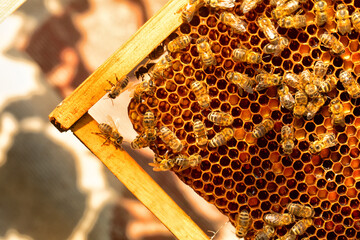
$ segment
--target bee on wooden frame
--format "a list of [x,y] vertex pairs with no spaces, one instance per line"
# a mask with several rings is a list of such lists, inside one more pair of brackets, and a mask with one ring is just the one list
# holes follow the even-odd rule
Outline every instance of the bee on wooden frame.
[[94,132],[92,133],[102,137],[105,138],[105,142],[101,145],[107,145],[111,143],[118,149],[123,150],[122,146],[121,145],[123,141],[123,137],[122,136],[118,131],[115,123],[112,118],[108,115],[107,118],[107,123],[102,123],[98,124],[98,129],[99,127],[100,132]]
[[110,99],[114,99],[120,95],[121,93],[125,89],[129,82],[129,78],[126,76],[119,80],[115,73],[116,83],[114,84],[108,80],[109,84],[112,86],[111,89],[110,89],[105,90],[108,92],[108,96]]

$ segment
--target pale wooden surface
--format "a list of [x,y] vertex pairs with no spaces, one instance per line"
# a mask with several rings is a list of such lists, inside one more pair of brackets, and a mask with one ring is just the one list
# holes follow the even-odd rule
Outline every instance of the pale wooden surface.
[[208,237],[158,185],[154,181],[136,162],[131,156],[124,151],[116,150],[113,145],[102,145],[105,139],[91,132],[98,132],[97,123],[89,114],[85,114],[71,129],[76,136],[88,147],[90,151],[94,153],[127,188],[154,214],[178,239],[185,240],[202,240],[209,239]]
[[106,80],[113,79],[115,72],[119,78],[126,75],[134,68],[157,46],[182,23],[179,10],[186,4],[187,0],[174,0],[168,2],[162,9],[145,24],[121,47],[103,64],[91,75],[67,98],[49,115],[50,121],[61,131],[66,131],[100,99],[106,93],[105,90],[109,88],[109,84]]
[[8,16],[12,13],[26,1],[27,0],[0,0],[0,23]]

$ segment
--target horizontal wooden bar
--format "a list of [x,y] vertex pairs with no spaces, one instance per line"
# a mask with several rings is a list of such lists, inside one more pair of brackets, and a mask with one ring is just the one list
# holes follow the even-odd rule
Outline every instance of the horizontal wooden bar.
[[115,72],[120,79],[129,73],[133,69],[143,60],[147,57],[150,52],[164,40],[175,30],[182,24],[180,9],[186,4],[187,0],[171,0],[161,10],[148,21],[121,47],[103,64],[92,74],[68,97],[49,115],[50,121],[61,131],[66,131],[102,97],[106,94],[105,89],[109,89],[109,83],[106,81],[114,77]]
[[71,129],[77,138],[78,137],[106,166],[143,204],[170,230],[178,239],[185,240],[208,240],[208,237],[191,219],[161,188],[136,162],[127,152],[118,150],[112,145],[103,145],[104,139],[92,132],[98,132],[98,123],[87,113],[75,123]]

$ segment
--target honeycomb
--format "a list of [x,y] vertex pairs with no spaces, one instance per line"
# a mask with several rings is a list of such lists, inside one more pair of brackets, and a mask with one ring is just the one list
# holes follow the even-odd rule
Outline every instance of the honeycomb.
[[[217,207],[234,225],[236,216],[242,209],[247,209],[253,219],[252,228],[248,236],[253,237],[264,225],[263,216],[270,212],[284,213],[288,203],[294,202],[312,206],[315,211],[314,223],[299,239],[306,237],[312,240],[319,239],[360,239],[360,181],[360,167],[359,150],[360,100],[351,99],[339,81],[336,88],[327,95],[332,98],[338,97],[343,103],[346,123],[344,127],[332,125],[327,102],[311,121],[294,118],[292,112],[280,106],[276,86],[251,94],[245,92],[239,93],[237,87],[225,78],[227,71],[236,71],[254,78],[257,67],[282,76],[287,70],[298,74],[306,69],[312,69],[314,62],[320,59],[329,64],[328,74],[335,74],[338,79],[341,70],[346,69],[356,74],[360,74],[359,34],[353,30],[348,34],[343,36],[336,32],[336,24],[333,18],[338,4],[345,3],[351,15],[360,5],[360,0],[327,1],[330,20],[324,27],[318,27],[312,22],[315,17],[314,4],[312,0],[301,5],[307,20],[307,27],[298,29],[276,27],[279,34],[288,38],[291,44],[277,56],[263,53],[262,49],[268,42],[256,21],[259,16],[265,14],[271,19],[271,7],[268,0],[264,0],[256,8],[245,15],[245,20],[248,24],[246,33],[242,34],[232,33],[229,27],[219,21],[220,10],[205,7],[201,7],[190,23],[184,23],[166,39],[165,43],[179,35],[188,34],[193,38],[191,43],[186,49],[170,55],[174,58],[172,67],[166,71],[164,79],[155,79],[156,91],[154,95],[143,95],[143,101],[139,103],[132,99],[128,107],[128,114],[134,128],[139,134],[143,132],[142,122],[143,116],[148,109],[154,112],[158,120],[157,127],[166,126],[173,130],[179,139],[187,144],[182,152],[187,155],[198,153],[204,158],[199,166],[180,171],[176,167],[172,169],[179,178],[207,201]],[[192,122],[197,119],[204,122],[208,132],[208,140],[224,128],[210,122],[206,117],[211,111],[217,110],[229,113],[235,118],[232,126],[235,133],[233,138],[224,145],[217,148],[204,147],[200,148],[196,145]],[[205,36],[209,39],[218,64],[204,70],[199,60],[195,42],[199,38]],[[328,132],[335,132],[339,145],[322,151],[317,155],[311,155],[308,151],[310,141],[315,141],[313,136]],[[238,47],[239,43],[262,55],[262,64],[236,63],[231,58],[232,50]],[[321,47],[319,36],[326,31],[332,32],[346,46],[346,52],[340,56],[332,56],[327,48]],[[201,109],[190,89],[190,83],[195,80],[205,81],[211,98],[210,109]],[[281,126],[291,123],[295,130],[295,147],[291,155],[284,155],[281,148]],[[251,136],[252,128],[266,118],[271,118],[276,124],[263,138],[255,139]],[[150,147],[158,156],[164,156],[168,148],[158,137]],[[276,229],[276,236],[284,236],[292,226],[284,226]],[[231,12],[241,16],[239,0]]]

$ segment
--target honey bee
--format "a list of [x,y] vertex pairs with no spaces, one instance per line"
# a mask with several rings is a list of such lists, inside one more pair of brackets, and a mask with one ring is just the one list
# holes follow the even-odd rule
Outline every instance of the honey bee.
[[332,114],[331,116],[332,120],[332,124],[335,125],[345,126],[345,121],[344,112],[344,108],[340,100],[338,99],[334,99],[330,102],[329,109],[330,113]]
[[197,81],[193,81],[190,85],[191,88],[194,93],[197,100],[201,108],[208,108],[210,105],[210,97],[207,90],[206,84],[203,82]]
[[283,37],[281,36],[278,44],[274,44],[270,43],[266,44],[263,49],[264,53],[269,54],[274,54],[274,56],[278,56],[289,44],[289,40],[285,37]]
[[196,153],[197,154],[190,155],[189,160],[190,167],[195,167],[199,165],[201,163],[202,159],[201,155]]
[[309,120],[313,119],[315,115],[325,103],[326,101],[326,97],[325,97],[320,94],[315,98],[314,98],[307,104],[306,109],[305,116],[307,120]]
[[281,106],[289,110],[292,110],[294,106],[295,102],[294,98],[290,92],[289,88],[285,85],[281,85],[278,89],[277,91],[278,93]]
[[131,148],[134,149],[139,149],[144,148],[149,146],[148,136],[144,133],[143,133],[139,135],[130,143]]
[[239,17],[229,12],[222,12],[219,18],[222,23],[231,27],[231,31],[240,34],[246,32],[247,23],[244,21]]
[[275,229],[270,225],[265,224],[262,230],[258,232],[255,236],[254,240],[268,240],[274,236],[275,234]]
[[162,43],[156,47],[148,56],[149,59],[151,60],[155,60],[159,58],[161,57],[159,56],[162,56],[165,51],[164,48],[164,44]]
[[180,152],[184,149],[184,145],[182,143],[177,137],[175,133],[165,126],[162,126],[160,129],[159,136],[164,143],[174,151],[172,152]]
[[199,52],[199,57],[201,62],[202,62],[204,69],[217,64],[217,62],[214,54],[211,49],[211,47],[207,38],[199,38],[196,43],[198,54]]
[[249,77],[245,74],[240,73],[236,72],[228,72],[226,75],[230,82],[231,82],[237,86],[241,91],[243,90],[249,93],[254,93],[253,87],[256,83],[255,79],[253,79]]
[[269,213],[271,214],[266,214],[263,218],[264,222],[274,227],[277,227],[291,224],[292,223],[296,221],[295,216],[287,213],[282,214],[278,213]]
[[232,124],[234,120],[231,114],[220,111],[212,111],[214,112],[210,112],[207,116],[208,120],[216,124],[216,125],[223,126],[228,126]]
[[321,26],[327,23],[329,18],[327,11],[326,13],[327,8],[327,4],[326,1],[322,0],[315,0],[315,5],[314,7],[316,15],[315,20],[317,26]]
[[257,22],[261,31],[262,31],[271,44],[275,44],[276,45],[279,43],[280,37],[273,24],[269,18],[264,15],[263,15],[258,18]]
[[303,87],[301,83],[300,78],[299,76],[291,72],[287,72],[284,74],[283,81],[284,83],[289,86],[295,89],[302,89]]
[[301,105],[295,104],[295,105],[293,109],[293,113],[295,118],[300,118],[305,114],[307,109],[306,106],[307,105]]
[[307,69],[306,69],[300,73],[299,77],[301,89],[304,89],[306,85],[310,83],[312,80],[312,76],[311,72]]
[[347,6],[344,4],[340,4],[337,6],[337,10],[335,15],[337,20],[337,29],[339,32],[339,33],[343,35],[351,32],[351,24],[349,12]]
[[332,75],[326,77],[325,81],[320,82],[319,86],[319,91],[322,93],[326,93],[331,91],[336,87],[337,81],[338,81],[336,77]]
[[272,16],[275,20],[279,20],[279,19],[289,15],[296,11],[296,10],[300,8],[299,0],[289,0],[284,4],[275,8],[272,12]]
[[277,7],[280,6],[284,5],[288,0],[270,0],[270,5],[273,6]]
[[353,77],[351,73],[345,70],[342,70],[339,75],[340,82],[341,82],[345,89],[352,98],[356,98],[360,97],[360,86]]
[[319,78],[323,78],[325,76],[329,65],[326,64],[322,61],[317,61],[316,63],[315,61],[314,68],[314,75]]
[[210,140],[209,145],[211,148],[215,148],[226,144],[226,142],[230,140],[233,137],[234,133],[233,129],[229,128],[225,128],[218,133]]
[[155,117],[154,113],[150,110],[147,110],[144,115],[143,122],[143,127],[146,128],[151,128],[155,127],[156,123],[155,121]]
[[335,146],[338,142],[337,141],[334,133],[331,133],[327,134],[323,134],[316,138],[318,140],[314,140],[316,141],[310,143],[309,150],[309,151],[311,154],[315,154],[321,152],[323,149],[328,148]]
[[189,0],[189,1],[184,8],[181,9],[182,12],[181,17],[184,22],[191,22],[195,13],[200,7],[204,5],[203,0]]
[[256,6],[262,2],[262,0],[244,0],[240,6],[240,10],[245,14],[256,8]]
[[154,161],[153,163],[149,163],[150,166],[153,166],[153,171],[167,171],[174,167],[175,166],[174,159],[170,159],[166,154],[164,158],[158,157],[160,156],[155,155]]
[[203,0],[206,5],[208,5],[213,8],[226,9],[230,9],[234,7],[235,5],[235,0]]
[[330,52],[336,55],[340,55],[346,52],[343,44],[334,36],[333,35],[328,33],[329,32],[326,32],[321,35],[320,34],[320,39],[321,43],[323,46],[331,49]]
[[153,67],[151,71],[152,76],[155,78],[160,78],[164,77],[164,72],[172,66],[172,60],[173,60],[171,56],[167,55],[166,55],[161,58],[160,59]]
[[240,238],[246,236],[249,229],[252,223],[252,220],[247,210],[243,210],[237,215],[236,222],[236,236]]
[[278,20],[278,25],[283,28],[294,28],[296,29],[306,27],[306,19],[305,15],[301,15],[298,14],[291,16],[286,16]]
[[286,207],[289,213],[299,217],[306,218],[310,218],[314,217],[315,213],[314,209],[312,207],[294,203],[289,203]]
[[109,98],[112,99],[116,99],[114,98],[118,97],[128,84],[129,82],[129,78],[126,76],[123,78],[119,80],[117,76],[115,74],[116,82],[115,84],[114,84],[108,80],[109,84],[112,86],[111,89],[108,89],[105,91],[109,92],[108,95]]
[[198,119],[196,119],[193,123],[193,129],[195,136],[197,145],[202,146],[206,145],[206,144],[208,140],[207,136],[207,132],[204,124]]
[[143,126],[145,129],[144,133],[145,133],[148,139],[148,141],[154,141],[156,138],[157,131],[155,127],[156,123],[155,121],[155,117],[154,113],[150,110],[149,110],[145,112],[143,120]]
[[245,47],[241,47],[233,50],[233,54],[232,59],[237,62],[245,62],[253,64],[260,64],[261,62],[261,56],[259,53],[255,52],[250,49],[246,49]]
[[281,84],[282,82],[282,77],[278,75],[274,74],[273,75],[273,70],[269,73],[263,70],[259,69],[256,70],[260,72],[260,73],[256,75],[255,80],[258,84],[255,88],[256,91],[260,91],[272,86],[276,86]]
[[149,95],[153,95],[155,92],[155,85],[152,79],[150,79],[148,80],[142,81],[142,82],[136,85],[134,90],[133,93],[133,97],[136,101],[140,102],[141,100],[141,98],[144,93]]
[[260,124],[256,125],[252,133],[252,136],[255,138],[259,138],[265,136],[266,133],[270,131],[274,126],[274,121],[268,118],[269,119],[264,119]]
[[298,90],[295,94],[295,104],[293,110],[294,117],[299,118],[300,118],[305,114],[306,110],[306,106],[308,102],[308,98],[306,94],[303,90]]
[[291,154],[293,150],[295,144],[294,143],[294,132],[293,127],[287,126],[289,125],[284,125],[281,130],[281,142],[280,142],[282,146],[284,154]]
[[123,137],[121,135],[118,131],[114,122],[110,116],[108,116],[108,122],[110,123],[102,123],[98,124],[98,129],[99,127],[100,132],[94,132],[92,133],[102,137],[105,138],[105,143],[104,141],[103,145],[107,145],[110,143],[112,143],[116,148],[117,149],[123,150],[122,146],[121,145],[123,141]]
[[320,94],[317,86],[313,81],[311,82],[305,86],[305,93],[309,96],[307,97],[314,98],[315,98],[319,96]]
[[174,163],[180,167],[179,170],[183,170],[188,168],[190,167],[194,167],[198,166],[201,162],[202,157],[198,154],[194,154],[189,157],[181,154],[174,158]]
[[297,236],[292,233],[293,232],[289,232],[287,233],[283,236],[279,238],[277,239],[279,240],[296,240]]
[[313,224],[313,220],[309,218],[304,218],[295,223],[293,227],[290,229],[290,233],[294,234],[295,235],[301,235],[305,233],[306,229],[312,225]]
[[138,80],[144,80],[145,73],[146,74],[150,75],[149,73],[151,69],[155,64],[154,62],[150,61],[149,60],[146,64],[139,66],[135,72],[134,73],[134,74]]
[[359,11],[355,11],[351,16],[351,20],[354,27],[355,31],[360,32],[360,13]]
[[181,50],[185,48],[189,45],[191,41],[191,37],[188,35],[181,35],[170,41],[167,45],[167,50],[171,52],[176,52]]

